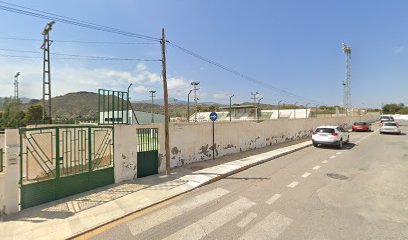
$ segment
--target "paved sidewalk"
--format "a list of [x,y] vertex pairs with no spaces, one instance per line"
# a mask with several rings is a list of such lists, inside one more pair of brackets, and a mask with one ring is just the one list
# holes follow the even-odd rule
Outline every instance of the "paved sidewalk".
[[65,239],[87,231],[132,213],[164,201],[204,185],[259,164],[304,148],[311,145],[311,141],[298,143],[286,143],[262,149],[226,156],[219,159],[200,162],[183,166],[172,170],[172,174],[168,176],[161,174],[138,179],[108,186],[31,208],[24,210],[17,214],[7,217],[0,222],[0,239],[4,240],[9,239]]

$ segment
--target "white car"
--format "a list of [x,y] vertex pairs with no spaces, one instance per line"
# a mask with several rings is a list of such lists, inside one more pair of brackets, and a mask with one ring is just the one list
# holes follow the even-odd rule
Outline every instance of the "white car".
[[312,134],[312,138],[313,146],[317,147],[319,145],[329,145],[336,146],[340,149],[344,148],[342,144],[349,143],[349,132],[343,129],[342,127],[338,126],[320,126],[315,129]]
[[398,123],[394,122],[383,122],[382,124],[381,122],[380,133],[381,134],[386,133],[390,133],[401,134],[401,131],[399,127]]

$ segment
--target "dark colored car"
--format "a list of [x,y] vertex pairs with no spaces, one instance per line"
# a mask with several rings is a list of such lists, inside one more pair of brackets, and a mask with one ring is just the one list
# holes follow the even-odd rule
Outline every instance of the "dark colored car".
[[366,122],[355,122],[352,127],[352,131],[371,131],[370,124]]

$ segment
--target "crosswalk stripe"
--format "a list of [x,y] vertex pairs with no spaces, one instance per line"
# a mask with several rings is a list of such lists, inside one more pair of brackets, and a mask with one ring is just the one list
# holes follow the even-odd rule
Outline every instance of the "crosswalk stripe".
[[276,212],[272,212],[271,214],[266,217],[261,221],[254,226],[242,236],[241,236],[240,240],[254,239],[261,240],[265,239],[266,240],[274,238],[278,238],[279,236],[293,221],[292,219],[285,216]]
[[317,165],[313,167],[313,170],[317,170],[322,166]]
[[212,190],[196,196],[194,198],[186,200],[178,204],[164,208],[151,214],[136,219],[132,221],[127,224],[131,232],[134,236],[150,229],[158,225],[168,221],[187,212],[203,205],[221,197],[230,192],[222,188],[218,188],[213,190]]
[[299,184],[299,182],[295,181],[294,181],[288,185],[288,187],[293,188]]
[[271,204],[272,204],[278,199],[281,197],[281,194],[274,194],[271,198],[266,201],[266,203],[270,205]]
[[246,210],[250,208],[255,205],[255,203],[245,198],[240,198],[240,199],[222,208],[211,214],[188,226],[171,235],[164,239],[169,240],[173,239],[178,240],[183,239],[196,240],[201,239],[227,223],[241,214]]
[[238,227],[243,228],[249,224],[250,222],[256,218],[257,214],[253,212],[251,212],[239,222],[237,224]]
[[308,172],[306,172],[301,176],[304,178],[306,178],[312,174]]

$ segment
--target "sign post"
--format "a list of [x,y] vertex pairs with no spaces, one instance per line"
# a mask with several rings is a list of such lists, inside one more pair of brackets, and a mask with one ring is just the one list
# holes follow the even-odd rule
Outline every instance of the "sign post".
[[217,119],[217,117],[218,117],[216,112],[211,112],[209,117],[212,121],[212,134],[213,132],[212,136],[213,138],[212,151],[213,151],[212,155],[213,161],[215,158],[215,137],[214,124]]

